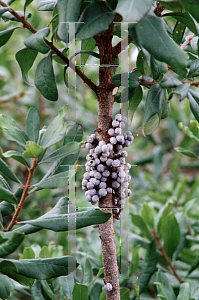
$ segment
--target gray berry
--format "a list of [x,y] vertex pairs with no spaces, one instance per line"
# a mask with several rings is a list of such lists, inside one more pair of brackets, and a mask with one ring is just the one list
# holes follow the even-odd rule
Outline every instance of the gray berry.
[[114,136],[115,132],[116,131],[112,128],[111,127],[108,131],[108,133],[110,136]]
[[102,174],[102,176],[107,177],[109,177],[110,173],[108,170],[105,170]]
[[107,181],[107,177],[103,177],[102,175],[101,182],[106,182]]
[[118,174],[115,172],[112,172],[111,176],[114,180],[115,179],[118,177]]
[[118,127],[119,126],[119,122],[115,120],[112,121],[112,126],[114,127]]
[[105,170],[105,166],[101,164],[100,163],[97,167],[97,170],[100,172],[104,172]]
[[115,189],[119,188],[120,185],[121,184],[116,181],[113,181],[112,183],[112,187]]
[[121,134],[122,131],[121,128],[116,128],[115,130],[115,134]]
[[119,167],[120,165],[120,160],[117,159],[113,161],[112,166],[115,167]]
[[92,199],[91,195],[87,195],[86,198],[86,199],[89,203]]
[[111,137],[110,140],[111,145],[112,144],[116,144],[117,143],[117,139],[115,137]]
[[107,145],[103,145],[102,148],[102,152],[108,152],[109,151],[109,147]]
[[87,187],[89,190],[94,188],[94,184],[92,182],[88,182]]
[[96,172],[95,171],[94,176],[96,179],[101,179],[102,175],[98,172]]
[[106,283],[106,286],[105,284],[104,288],[106,291],[111,291],[112,289],[112,285],[110,283]]
[[100,161],[97,157],[95,160],[95,164],[97,165],[100,164]]
[[99,187],[101,189],[105,189],[106,187],[106,182],[100,182]]
[[92,196],[97,194],[97,191],[95,189],[91,189],[90,192],[91,197]]
[[97,202],[99,201],[99,197],[97,195],[93,195],[95,196],[92,196],[92,202],[98,203]]
[[90,143],[86,143],[86,149],[88,149],[88,150],[93,148],[93,145]]
[[111,194],[112,192],[112,188],[109,187],[105,190],[107,190],[107,193]]
[[116,137],[117,141],[120,143],[124,144],[124,136],[123,135],[119,135],[117,136]]
[[106,144],[104,141],[100,141],[99,144],[100,148],[101,147]]
[[127,158],[128,154],[126,151],[122,151],[121,154],[121,156],[125,158],[126,156]]
[[99,190],[99,196],[102,197],[106,196],[107,194],[107,190],[104,188],[100,189]]
[[108,166],[112,166],[113,160],[111,159],[107,159],[106,164]]
[[117,114],[115,117],[115,120],[121,121],[122,119],[122,115],[121,114]]

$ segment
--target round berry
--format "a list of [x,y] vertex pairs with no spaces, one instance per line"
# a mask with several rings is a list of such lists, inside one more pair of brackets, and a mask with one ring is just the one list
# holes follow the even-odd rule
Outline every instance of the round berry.
[[128,188],[129,184],[128,182],[123,182],[122,185],[123,188]]
[[127,158],[128,154],[126,151],[122,151],[121,154],[121,156],[125,158],[126,156]]
[[116,198],[113,199],[113,204],[116,205],[117,205],[118,202]]
[[109,147],[109,151],[112,151],[113,149],[113,145],[110,143],[108,143],[107,146]]
[[99,190],[99,196],[102,197],[106,196],[107,194],[107,190],[104,188],[100,189]]
[[98,203],[97,202],[99,201],[99,197],[97,195],[93,195],[92,198],[92,202]]
[[128,163],[126,163],[124,167],[125,170],[126,168],[128,171],[131,167],[132,166]]
[[90,143],[86,143],[86,149],[88,149],[88,150],[93,148],[93,145]]
[[96,165],[95,160],[89,160],[88,163],[88,165],[92,167]]
[[116,128],[115,130],[115,134],[121,134],[122,131],[121,128]]
[[91,170],[93,171],[90,171],[89,175],[90,173],[90,177],[94,177],[95,173],[95,171]]
[[88,180],[84,179],[83,178],[82,183],[83,186],[87,186]]
[[102,175],[98,172],[96,172],[95,171],[94,176],[96,179],[101,179]]
[[104,152],[103,151],[102,156],[107,158],[108,157],[110,153],[108,152]]
[[86,199],[89,203],[92,199],[91,195],[87,195],[86,198]]
[[117,139],[115,137],[111,137],[110,140],[111,145],[112,144],[116,144],[117,143]]
[[112,182],[112,186],[115,190],[116,189],[120,187],[120,183],[116,182],[118,181],[114,181]]
[[102,174],[102,176],[107,177],[109,177],[110,173],[108,170],[105,170]]
[[123,135],[119,135],[117,136],[116,137],[117,141],[122,144],[124,144],[124,136]]
[[95,160],[95,165],[101,164],[100,163],[100,161],[97,157]]
[[113,160],[111,159],[107,159],[106,164],[108,166],[112,166]]
[[115,132],[113,128],[111,128],[108,130],[108,134],[111,136],[114,136],[115,134]]
[[121,218],[121,214],[118,214],[116,217],[117,220],[120,220]]
[[129,147],[131,144],[131,142],[127,140],[124,142],[124,147]]
[[88,182],[87,185],[87,187],[89,190],[94,188],[94,184],[92,182]]
[[105,141],[100,141],[99,144],[100,148],[101,147],[106,144]]
[[88,166],[86,166],[86,170],[87,172],[91,171],[91,168]]
[[111,291],[112,289],[112,285],[110,283],[106,283],[106,286],[105,284],[104,288],[106,291]]
[[107,190],[107,193],[111,194],[112,192],[112,188],[109,187],[105,190]]
[[115,117],[115,120],[120,121],[122,120],[122,115],[121,114],[117,114]]
[[115,151],[120,152],[118,151],[122,150],[123,146],[124,145],[116,144],[115,147]]
[[99,188],[102,189],[106,189],[106,182],[102,182],[99,184]]
[[112,121],[112,126],[115,127],[119,127],[119,122],[115,120]]
[[120,157],[119,159],[121,164],[125,164],[125,158],[124,157]]
[[117,159],[113,161],[112,166],[115,167],[119,167],[120,165],[120,160]]
[[114,180],[115,179],[118,177],[118,174],[115,172],[112,172],[111,176]]
[[98,154],[99,154],[103,151],[102,150],[101,146],[97,146],[95,149],[95,153]]
[[129,122],[128,121],[127,117],[123,116],[122,119],[123,122],[125,123]]
[[87,162],[88,161],[93,159],[92,155],[90,154],[89,153],[86,157]]
[[86,186],[82,186],[82,190],[87,191],[87,187]]
[[132,193],[130,189],[128,189],[128,196],[131,196],[131,192]]
[[107,157],[101,156],[100,159],[101,162],[103,162],[107,161]]
[[108,152],[109,151],[109,147],[107,145],[103,145],[102,148],[102,152]]
[[123,130],[125,127],[125,123],[123,122],[122,123],[121,121],[120,126]]
[[101,164],[100,163],[97,167],[97,170],[100,172],[104,172],[105,170],[105,166]]
[[106,182],[107,181],[107,177],[103,177],[102,175],[101,182]]
[[132,142],[134,138],[131,134],[131,137],[129,134],[127,137],[127,140]]

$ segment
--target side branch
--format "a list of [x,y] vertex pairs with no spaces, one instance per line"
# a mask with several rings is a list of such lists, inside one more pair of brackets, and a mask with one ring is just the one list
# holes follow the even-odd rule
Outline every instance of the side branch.
[[25,200],[29,193],[28,192],[30,188],[31,181],[36,167],[37,166],[37,162],[35,158],[33,158],[33,161],[31,169],[30,167],[28,178],[25,186],[24,189],[20,202],[17,209],[16,210],[14,215],[8,227],[3,231],[10,231],[17,221],[17,219],[23,206]]
[[125,49],[133,40],[131,36],[129,35],[127,36],[122,40],[115,45],[112,49],[113,60],[114,59],[116,59],[119,53]]
[[179,276],[176,271],[169,258],[166,253],[164,248],[161,243],[158,236],[157,237],[157,233],[155,229],[152,230],[153,236],[154,239],[155,237],[155,241],[156,240],[159,247],[161,251],[163,256],[167,262],[170,268],[172,269],[173,273],[173,274],[178,280],[181,284],[184,282]]
[[[4,2],[1,0],[0,1],[0,5],[4,7],[9,7],[9,12],[18,19],[18,21],[22,23],[24,28],[26,28],[34,34],[38,31],[26,20],[18,14],[15,10],[10,7]],[[98,87],[93,83],[91,79],[90,79],[76,66],[75,66],[71,61],[70,66],[79,76],[83,81],[85,83],[94,91],[97,96],[98,93]],[[69,66],[69,59],[53,45],[53,43],[48,41],[47,39],[44,39],[45,42],[50,48],[52,50]]]

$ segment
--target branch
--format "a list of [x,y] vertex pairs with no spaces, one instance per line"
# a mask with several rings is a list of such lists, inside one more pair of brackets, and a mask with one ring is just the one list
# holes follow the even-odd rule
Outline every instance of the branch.
[[26,198],[29,194],[28,192],[30,188],[31,181],[36,167],[37,166],[37,162],[35,158],[31,159],[33,160],[32,167],[30,168],[28,178],[25,186],[24,189],[20,202],[17,209],[16,210],[14,215],[7,229],[4,229],[5,232],[10,231],[15,224],[16,224],[17,220],[18,217],[23,206],[24,202]]
[[113,60],[114,59],[116,59],[119,53],[125,49],[133,40],[131,36],[129,35],[127,36],[122,40],[115,45],[112,49]]
[[183,51],[185,48],[193,38],[194,37],[194,33],[193,33],[188,37],[187,38],[183,44],[182,43],[180,47]]
[[180,278],[176,272],[176,271],[169,258],[166,253],[164,248],[161,243],[159,237],[158,238],[157,233],[155,229],[152,230],[153,235],[153,239],[154,237],[155,239],[156,240],[161,251],[163,256],[167,262],[170,268],[172,269],[173,273],[173,274],[178,280],[181,284],[185,282]]
[[[45,43],[67,64],[67,66],[71,67],[79,76],[83,81],[85,83],[93,90],[96,95],[98,94],[98,87],[76,66],[75,66],[71,61],[69,66],[69,59],[53,45],[53,43],[48,41],[47,39],[44,39]],[[38,31],[26,20],[18,14],[15,10],[10,7],[4,2],[1,0],[0,1],[0,5],[4,7],[9,7],[9,12],[18,19],[18,21],[22,23],[24,28],[26,28],[34,34]]]

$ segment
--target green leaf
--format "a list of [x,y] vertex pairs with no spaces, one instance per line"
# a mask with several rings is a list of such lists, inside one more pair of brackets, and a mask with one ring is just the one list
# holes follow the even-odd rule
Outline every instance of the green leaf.
[[141,127],[142,132],[144,136],[148,135],[154,132],[157,128],[160,122],[159,116],[157,112],[145,125]]
[[0,187],[2,187],[10,191],[11,191],[11,189],[9,185],[5,179],[4,180],[3,176],[0,175]]
[[82,53],[90,55],[99,59],[101,58],[99,54],[93,51],[87,50],[82,50],[78,52],[77,52],[70,57],[69,61],[72,61],[72,58],[77,56],[79,54],[84,54]]
[[166,299],[172,300],[176,300],[176,296],[175,295],[172,287],[169,281],[164,273],[160,270],[159,269],[156,278],[156,282],[153,282],[156,284],[158,292],[160,295],[165,296]]
[[[135,295],[138,299],[139,300],[140,300],[139,291],[139,285],[135,282],[133,282],[133,290],[135,294]],[[134,296],[134,298],[135,298],[135,297]]]
[[0,257],[2,257],[6,256],[15,251],[22,242],[25,236],[23,233],[15,232],[0,232],[0,238],[4,239],[2,240],[0,246]]
[[35,50],[39,52],[44,54],[48,52],[50,49],[50,47],[45,43],[44,38],[48,36],[50,32],[50,30],[49,26],[38,31],[34,34],[32,35],[24,41],[25,46],[30,49]]
[[17,204],[18,202],[16,198],[13,193],[9,190],[5,188],[0,186],[0,200],[4,200],[8,202],[13,204]]
[[10,157],[14,159],[19,162],[25,166],[29,168],[30,166],[28,162],[22,155],[20,152],[12,150],[11,150],[9,151],[8,151],[4,153],[3,152],[3,157],[6,158],[10,158]]
[[14,206],[12,204],[5,201],[2,201],[0,204],[0,212],[2,216],[7,216],[11,214],[11,212],[12,214],[14,210]]
[[[89,38],[91,39],[86,39],[82,40],[81,45],[81,51],[89,50],[92,51],[94,50],[96,46],[96,42],[94,38]],[[82,52],[81,55],[81,66],[84,66],[86,62],[89,57],[89,54],[85,52]]]
[[64,276],[60,277],[60,280],[63,293],[65,297],[70,297],[72,300],[72,293],[74,285],[74,278],[70,275],[66,276]]
[[188,77],[194,77],[199,76],[199,59],[195,59],[190,65],[190,69],[189,72]]
[[27,158],[38,158],[44,151],[44,149],[36,144],[35,142],[31,141],[29,141],[25,147],[26,148],[26,152],[25,150],[22,155]]
[[[38,220],[41,218],[48,218],[48,216],[55,215],[66,214],[68,213],[68,209],[69,201],[68,197],[64,197],[60,198],[56,205],[49,211],[45,214],[37,219]],[[24,234],[30,234],[41,230],[42,228],[37,227],[32,225],[25,225],[23,226],[18,228],[13,231],[24,232]]]
[[104,273],[104,268],[100,268],[95,278],[88,286],[88,288],[92,285],[93,285],[96,280]]
[[[185,76],[187,72],[186,70],[188,55],[184,53],[182,49],[170,38],[166,31],[163,20],[156,16],[148,14],[137,24],[136,23],[135,28],[138,40],[140,46],[144,47],[154,58],[158,60],[166,63],[172,68],[173,68],[176,73],[182,76]],[[129,31],[131,35],[132,26],[130,26]],[[158,48],[157,46],[158,43]]]
[[198,1],[196,0],[192,0],[191,2],[186,0],[178,0],[184,7],[186,11],[187,11],[195,18],[198,23],[199,21],[199,14]]
[[133,117],[136,110],[142,100],[143,96],[143,92],[141,86],[138,86],[135,90],[135,92],[133,96],[133,97],[130,98],[129,101],[128,119],[128,125],[130,126],[132,122]]
[[147,226],[145,222],[142,218],[141,216],[133,214],[131,214],[132,219],[131,217],[132,222],[135,226],[139,227],[141,231],[143,236],[148,238],[150,240],[152,239],[152,235]]
[[[186,275],[186,277],[190,274],[197,268],[198,268],[199,264],[199,254],[191,265]],[[198,222],[194,222],[191,226],[197,234],[199,231],[198,225],[199,226]],[[196,223],[198,224],[195,224]]]
[[32,50],[28,48],[25,47],[23,48],[17,52],[15,56],[18,63],[21,69],[23,80],[25,83],[31,86],[33,85],[29,83],[28,77],[28,72],[32,66],[36,58],[38,52],[34,50]]
[[194,158],[198,158],[198,156],[194,154],[194,153],[181,147],[175,147],[177,148],[173,148],[178,152],[184,154],[186,156]]
[[167,118],[171,111],[171,107],[170,102],[166,98],[165,96],[163,108],[162,112],[161,119],[163,119]]
[[20,184],[21,184],[20,180],[17,177],[7,164],[0,158],[0,173],[12,180]]
[[20,145],[24,148],[28,139],[28,137],[25,131],[22,130],[15,121],[15,120],[10,117],[9,116],[0,114],[0,125],[1,125],[3,129],[3,133],[6,139],[17,142]]
[[137,89],[133,88],[124,88],[122,92],[115,96],[115,101],[118,103],[123,103],[128,101],[132,101],[130,100],[134,97],[135,91]]
[[72,295],[73,295],[73,299],[76,300],[88,300],[88,287],[82,284],[80,284],[76,282],[74,287]]
[[26,0],[24,6],[24,11],[25,13],[26,9],[34,0]]
[[39,188],[40,189],[54,189],[67,186],[68,184],[69,171],[64,171],[66,172],[62,172],[55,175],[53,175],[41,180],[41,181],[33,185],[34,186]]
[[66,145],[67,143],[74,142],[80,143],[82,141],[83,133],[82,125],[80,124],[75,124],[75,125],[71,127],[71,128],[64,137],[64,140],[63,145]]
[[[68,222],[68,218],[76,220],[75,223],[75,228],[78,229],[95,224],[99,224],[104,223],[110,218],[111,214],[109,213],[105,213],[100,210],[92,210],[88,211],[85,211],[68,214],[69,213],[61,214],[54,214],[54,213],[46,215],[34,220],[29,220],[21,222],[19,223],[24,224],[28,224],[42,228],[44,228],[52,230],[57,232],[62,231],[66,231],[70,230],[70,223]],[[74,230],[74,228],[71,229]],[[72,220],[71,223],[72,225]]]
[[135,246],[132,251],[132,258],[129,269],[129,277],[133,277],[132,276],[137,269],[139,262],[139,256],[138,249],[139,251],[139,246]]
[[159,211],[156,219],[157,221],[157,231],[159,236],[161,232],[161,227],[164,220],[171,212],[172,211],[173,203],[171,202],[167,202]]
[[124,288],[120,288],[120,299],[123,300],[129,300],[130,294],[130,289],[123,287]]
[[107,2],[109,6],[113,11],[116,7],[118,2],[118,0],[107,0],[106,2]]
[[190,284],[187,282],[185,282],[180,285],[180,290],[179,294],[177,298],[177,300],[189,300],[190,296]]
[[150,9],[153,4],[153,0],[140,0],[139,2],[135,1],[127,0],[119,0],[116,8],[115,11],[121,15],[122,15],[123,19],[123,21],[128,22],[132,22],[136,23],[140,21],[147,13]]
[[[18,261],[16,260],[11,260],[11,262],[13,262],[17,268],[17,271],[10,267],[2,268],[1,267],[1,272],[18,281],[18,275],[27,276],[25,277],[32,278],[41,280],[43,279],[45,280],[65,275],[68,275],[69,270],[68,270],[70,265],[70,272],[71,272],[76,269],[78,265],[75,259],[71,256],[66,256],[62,257],[56,257],[45,259],[26,259]],[[3,259],[5,260],[3,261],[9,261],[7,260]],[[0,259],[1,262],[3,260],[1,259]]]
[[86,258],[85,258],[81,265],[82,269],[82,283],[86,285],[86,286],[90,285],[91,281],[92,283],[93,278],[93,274],[92,267],[90,261]]
[[170,93],[169,98],[170,99],[171,99],[173,94],[175,94],[179,96],[180,97],[180,101],[187,97],[190,86],[190,84],[189,83],[186,83],[182,84],[178,86]]
[[76,39],[79,40],[87,39],[91,38],[100,33],[108,29],[109,25],[110,25],[114,18],[114,14],[107,4],[106,3],[101,1],[97,1],[97,2],[92,3],[88,6],[86,8],[81,15],[78,21],[83,23],[78,23],[77,28],[76,35]]
[[169,215],[163,220],[161,228],[161,234],[164,240],[164,246],[163,246],[169,258],[171,259],[180,241],[181,234],[178,222],[177,221],[174,214],[172,213]]
[[0,16],[5,12],[9,10],[11,8],[7,7],[1,7],[0,10]]
[[[120,86],[124,86],[128,88],[128,87],[131,88],[135,88],[139,86],[139,79],[137,75],[133,73],[121,73],[123,74],[118,74],[113,76],[112,78],[112,82],[116,85]],[[121,83],[122,76],[123,75],[125,79],[127,79],[128,80],[123,80]]]
[[51,257],[50,252],[47,246],[43,246],[39,254],[39,257],[42,258],[50,258]]
[[10,294],[11,291],[14,290],[15,287],[12,281],[11,280],[11,279],[4,275],[0,274],[0,298],[4,300],[5,299],[7,299]]
[[40,146],[45,149],[58,142],[63,139],[63,137],[66,131],[68,125],[67,122],[64,121],[64,116],[66,115],[67,109],[67,105],[64,105],[59,111],[58,115],[50,124],[46,130],[39,143]]
[[166,63],[162,62],[159,61],[155,59],[151,56],[151,69],[153,77],[154,80],[158,80],[163,77],[162,76],[162,75],[167,72],[168,68]]
[[26,119],[26,128],[29,139],[29,140],[34,142],[37,143],[39,136],[40,125],[40,121],[38,113],[36,109],[32,107],[31,107],[28,112]]
[[23,255],[22,255],[21,259],[35,259],[35,254],[34,250],[30,247],[25,247],[23,251]]
[[59,16],[59,20],[58,35],[62,41],[66,42],[67,44],[69,41],[69,22],[76,22],[78,21],[79,13],[81,5],[82,0],[58,0],[57,5]]
[[46,1],[41,1],[38,5],[37,10],[40,11],[53,11],[54,8],[57,2],[56,0],[46,0],[48,1],[44,0]]
[[30,288],[31,294],[33,298],[33,300],[45,300],[44,296],[43,295],[41,284],[42,283],[38,280],[35,280],[33,285]]
[[165,74],[164,74],[163,78],[160,83],[160,86],[163,88],[173,88],[182,84],[182,82],[178,79],[169,75]]
[[42,287],[47,295],[51,300],[56,300],[58,299],[53,292],[48,284],[45,280],[42,280],[41,283]]
[[152,211],[150,207],[147,203],[144,203],[142,207],[142,209],[141,214],[143,219],[148,226],[152,229],[154,228],[154,219]]
[[195,221],[195,222],[191,224],[191,226],[196,233],[199,233],[199,221]]
[[73,154],[79,152],[79,143],[75,142],[70,142],[72,143],[68,143],[64,146],[63,146],[57,150],[56,150],[49,155],[40,162],[43,163],[49,163],[56,162],[58,160],[62,159],[67,156],[71,154]]
[[182,39],[184,35],[186,29],[186,25],[185,25],[181,22],[180,21],[176,21],[176,23],[173,30],[173,39],[179,46],[182,42]]
[[[161,119],[162,111],[163,111],[164,99],[164,93],[161,87],[157,84],[154,84],[150,89],[147,95],[146,103],[145,106],[143,119],[142,126],[142,130],[143,134],[147,134],[146,131],[146,124],[150,121],[151,121],[154,116],[157,115],[158,115],[159,120]],[[159,122],[158,125],[156,122],[156,126],[158,126]],[[153,121],[153,125],[155,124]],[[154,131],[157,127],[154,129],[153,127]]]
[[[4,18],[8,20],[21,22],[14,16],[14,15],[7,11],[8,12],[3,13],[2,16]],[[26,12],[25,14],[25,18],[26,20],[31,17],[31,13],[30,12]],[[16,11],[17,14],[19,14],[19,16],[24,17],[24,11]]]
[[181,129],[183,129],[184,132],[193,140],[199,143],[199,136],[198,133],[196,137],[196,133],[194,130],[194,132],[187,126],[183,125],[183,123],[181,122],[178,124]]
[[187,11],[183,13],[181,12],[167,13],[163,15],[163,17],[170,16],[168,17],[172,17],[176,19],[180,22],[184,24],[185,26],[189,28],[189,30],[195,34],[195,35],[199,35],[199,26],[195,19]]
[[147,252],[144,261],[142,265],[141,273],[140,273],[138,281],[139,289],[140,294],[144,291],[152,275],[153,275],[157,268],[156,266],[158,262],[158,255],[156,251],[156,242],[157,241],[153,240],[147,246]]
[[182,5],[177,1],[172,1],[174,0],[168,1],[169,0],[165,0],[163,1],[159,1],[160,4],[165,8],[172,11],[177,12],[181,11],[184,12],[185,10],[183,6],[184,5]]
[[51,101],[57,101],[58,99],[58,92],[56,84],[54,72],[52,62],[52,52],[50,52],[48,56],[41,60],[37,67],[35,75],[35,85],[42,95],[47,99]]

